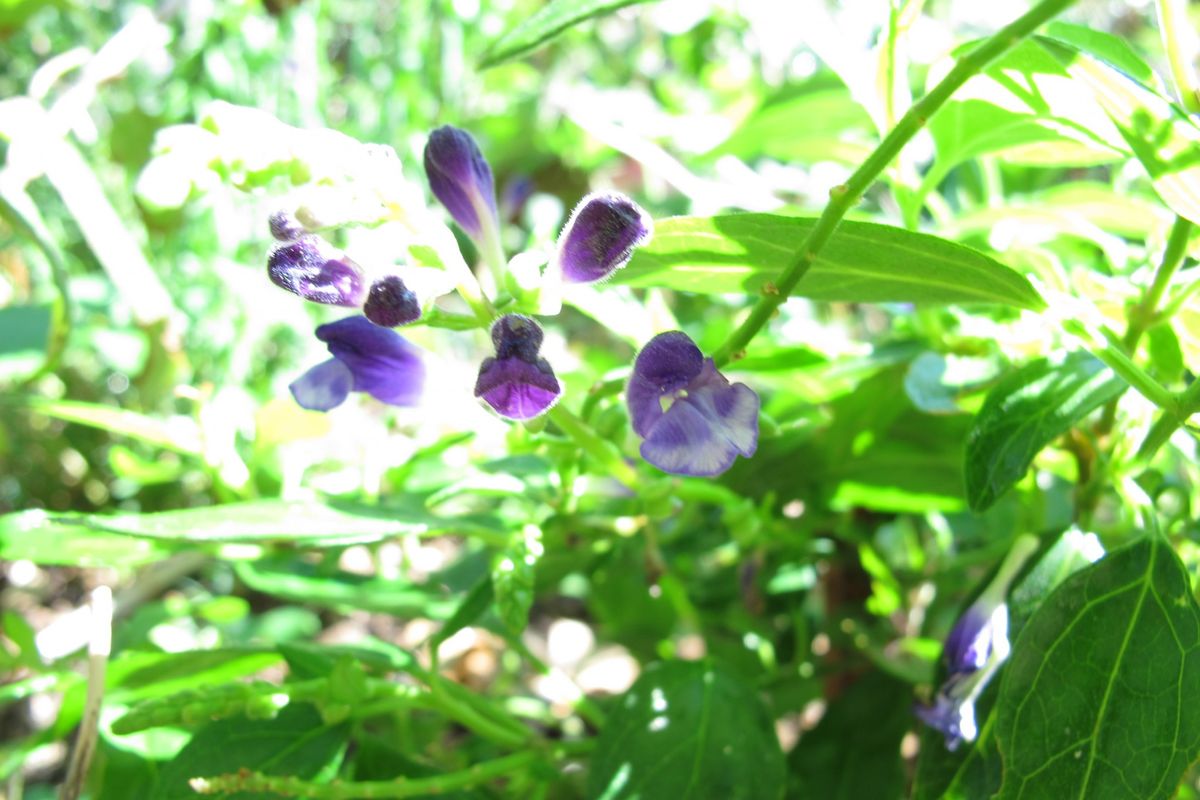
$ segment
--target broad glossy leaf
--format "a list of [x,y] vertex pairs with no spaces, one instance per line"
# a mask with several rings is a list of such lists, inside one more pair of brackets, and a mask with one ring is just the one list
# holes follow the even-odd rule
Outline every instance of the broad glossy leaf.
[[482,69],[522,55],[538,47],[571,27],[592,18],[607,14],[628,6],[648,1],[646,0],[551,0],[529,18],[506,33],[491,46],[481,63]]
[[269,544],[286,542],[308,546],[329,546],[378,541],[392,536],[429,533],[450,524],[414,506],[395,509],[274,500],[265,500],[146,514],[122,513],[110,515],[30,511],[0,516],[0,545],[13,546],[20,544],[17,537],[25,534],[86,541],[88,534],[116,534],[170,542],[245,543]]
[[840,696],[831,702],[816,728],[804,734],[788,756],[789,771],[791,776],[790,796],[808,798],[875,798],[879,800],[894,800],[905,795],[905,769],[900,754],[900,742],[911,726],[911,688],[904,683],[879,671],[872,671],[860,677]]
[[[285,707],[276,718],[265,720],[230,719],[217,721],[202,728],[175,758],[164,765],[150,800],[189,800],[197,796],[188,783],[189,779],[235,773],[244,768],[274,775],[287,775],[309,780],[331,775],[341,760],[347,741],[348,725],[327,726],[312,705],[299,704]],[[256,800],[278,797],[271,793],[240,793],[236,796],[242,800]]]
[[[1038,310],[1046,305],[1031,284],[1021,275],[978,251],[937,237],[873,223],[842,221],[811,269],[800,282],[793,294],[817,300],[854,302],[991,303]],[[629,265],[615,274],[612,281],[638,287],[660,287],[707,294],[732,293],[758,293],[788,265],[814,224],[816,219],[765,214],[738,214],[712,217],[676,217],[657,222],[653,241],[636,251]]]
[[1200,130],[1187,114],[1172,102],[1100,59],[1044,39],[1042,44],[1065,63],[1069,72],[1080,83],[1087,86],[1115,124],[1135,156],[1146,170],[1157,193],[1172,211],[1194,222],[1200,221]]
[[1200,706],[1194,702],[1194,688],[1200,684],[1200,613],[1185,569],[1165,539],[1148,535],[1070,577],[1046,600],[1017,637],[1003,679],[997,706],[996,730],[1005,768],[999,799],[1055,797],[1124,798],[1154,800],[1172,797],[1186,768],[1200,753]]
[[674,661],[651,665],[618,702],[600,734],[589,774],[588,797],[609,800],[624,798],[671,798],[675,800],[698,800],[718,797],[728,800],[777,800],[783,794],[784,762],[770,717],[754,689],[711,663]]
[[1023,366],[1000,382],[989,394],[975,420],[967,442],[964,470],[968,503],[976,512],[986,509],[1025,474],[1037,454],[1047,445],[1101,405],[1120,396],[1128,385],[1088,353],[1077,352],[1060,359],[1039,359]]

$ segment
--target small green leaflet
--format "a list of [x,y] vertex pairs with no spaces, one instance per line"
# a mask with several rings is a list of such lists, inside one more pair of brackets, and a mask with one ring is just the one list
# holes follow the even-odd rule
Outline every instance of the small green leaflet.
[[[1046,304],[1025,277],[987,256],[965,246],[929,235],[874,223],[843,221],[793,294],[817,300],[855,302],[904,302],[937,304],[990,303],[1040,311]],[[615,274],[612,281],[638,287],[659,287],[707,294],[760,293],[793,258],[815,223],[816,219],[755,213],[702,217],[676,217],[657,221],[653,241],[636,251],[629,265]]]
[[1048,598],[1017,637],[997,701],[996,733],[1005,767],[999,800],[1052,797],[1073,798],[1126,797],[1144,800],[1173,798],[1183,773],[1200,752],[1200,706],[1194,702],[1194,688],[1200,684],[1200,612],[1184,568],[1166,540],[1148,535],[1070,577]]
[[506,33],[492,45],[481,62],[480,68],[486,68],[517,57],[529,52],[577,24],[648,0],[551,0],[526,20]]
[[593,800],[668,798],[672,800],[699,800],[716,797],[725,800],[777,800],[784,793],[785,765],[770,717],[754,689],[711,663],[674,661],[658,663],[647,668],[610,714],[598,741],[590,771],[587,796]]
[[1087,352],[1076,352],[1057,360],[1041,359],[1030,362],[1005,378],[989,393],[968,436],[965,456],[964,471],[968,504],[975,511],[984,511],[1025,474],[1037,454],[1048,444],[1101,405],[1120,396],[1128,385]]

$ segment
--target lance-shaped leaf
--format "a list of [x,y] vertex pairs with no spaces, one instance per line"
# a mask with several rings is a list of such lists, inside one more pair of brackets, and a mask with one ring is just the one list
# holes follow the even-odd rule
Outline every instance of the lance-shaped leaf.
[[1005,772],[998,796],[1001,800],[1053,797],[1163,799],[1173,797],[1184,772],[1200,753],[1200,706],[1194,702],[1194,688],[1200,684],[1200,612],[1183,565],[1164,539],[1152,535],[1127,546],[1067,579],[1042,605],[1016,639],[997,702],[997,736]]
[[570,28],[591,18],[607,14],[622,8],[648,1],[644,0],[551,0],[529,18],[506,33],[491,46],[481,63],[481,68],[489,67],[529,52]]
[[1128,385],[1087,352],[1077,352],[1060,359],[1041,359],[1028,363],[1001,381],[988,395],[968,436],[964,469],[967,498],[972,509],[979,511],[986,509],[1025,474],[1037,454],[1048,444],[1101,405],[1120,396]]
[[[904,302],[938,304],[987,303],[1039,310],[1046,304],[1025,277],[981,252],[937,237],[874,223],[843,221],[792,294],[817,300],[856,302]],[[676,217],[656,222],[654,239],[634,252],[631,262],[610,279],[615,283],[641,287],[659,287],[706,294],[770,292],[782,269],[792,261],[817,220],[758,213],[700,217]]]

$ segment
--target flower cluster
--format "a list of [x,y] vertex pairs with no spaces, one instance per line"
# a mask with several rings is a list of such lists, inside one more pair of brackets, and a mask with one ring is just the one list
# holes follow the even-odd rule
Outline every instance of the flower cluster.
[[[270,218],[271,233],[279,242],[268,258],[268,275],[275,284],[312,302],[361,309],[361,314],[316,328],[316,336],[328,346],[332,358],[310,369],[289,388],[303,408],[326,411],[342,403],[351,391],[364,391],[384,403],[415,405],[425,376],[419,351],[392,329],[421,319],[423,305],[398,273],[370,279],[362,266],[282,211]],[[709,476],[727,471],[738,455],[752,456],[757,446],[759,399],[753,390],[740,383],[731,384],[685,333],[677,331],[656,335],[637,356],[625,391],[633,431],[642,438],[641,455],[649,462],[671,474]],[[540,280],[551,295],[557,284],[596,284],[629,263],[635,249],[651,239],[654,223],[644,210],[623,194],[608,192],[588,194],[573,211],[556,242],[554,254]],[[486,300],[476,310],[483,320],[493,315],[490,330],[494,353],[481,362],[473,393],[503,418],[526,421],[547,412],[562,396],[563,389],[550,363],[540,353],[544,332],[536,320],[520,312],[495,316]],[[465,234],[473,239],[483,259],[502,275],[504,260],[492,170],[472,137],[466,132],[446,125],[431,133],[423,157],[430,189]]]

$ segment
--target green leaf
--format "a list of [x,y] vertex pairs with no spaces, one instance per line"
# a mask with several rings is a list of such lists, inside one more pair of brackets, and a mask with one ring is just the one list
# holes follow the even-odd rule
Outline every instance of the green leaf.
[[[936,237],[874,223],[843,221],[793,294],[817,300],[857,302],[970,303],[996,303],[1039,311],[1046,304],[1023,276],[978,251]],[[653,241],[636,251],[629,265],[613,277],[614,282],[641,287],[658,287],[708,294],[761,292],[790,262],[817,220],[764,214],[738,214],[712,217],[676,217],[657,222]]]
[[1098,407],[1120,396],[1128,385],[1087,352],[1077,352],[1060,359],[1039,359],[1025,365],[1001,381],[988,395],[975,420],[967,441],[964,470],[968,503],[975,512],[985,510],[1025,474],[1035,457],[1044,447]]
[[52,515],[42,510],[29,510],[0,516],[0,561],[28,560],[38,564],[87,567],[131,567],[165,558],[170,552],[169,547],[157,542],[136,539],[120,534],[93,530],[81,525],[62,525],[52,521]]
[[0,516],[0,546],[7,546],[28,531],[36,531],[38,536],[85,539],[89,534],[114,534],[173,542],[216,543],[290,543],[313,547],[334,546],[377,541],[399,535],[432,533],[451,523],[441,520],[418,507],[392,508],[274,500],[264,500],[146,514],[126,513],[110,515],[29,511]]
[[53,316],[52,307],[47,305],[31,306],[13,306],[0,309],[0,379],[19,378],[36,370],[44,361],[48,348]]
[[509,632],[518,635],[525,629],[534,597],[535,568],[544,550],[541,540],[542,532],[536,525],[528,524],[513,534],[508,548],[497,556],[492,566],[491,576],[497,614]]
[[[175,758],[163,766],[151,800],[191,800],[197,796],[187,782],[192,778],[235,773],[244,768],[272,775],[282,775],[308,779],[331,777],[341,760],[346,745],[348,729],[346,725],[326,726],[313,706],[306,704],[286,706],[275,719],[261,720],[231,719],[214,722],[201,729]],[[278,796],[270,793],[238,793],[237,800],[267,800]]]
[[506,33],[491,46],[480,64],[481,69],[486,68],[522,55],[536,48],[570,28],[589,19],[611,13],[622,8],[648,1],[644,0],[551,0],[526,20]]
[[832,702],[816,728],[806,733],[788,757],[789,772],[792,777],[789,796],[808,798],[899,798],[905,795],[905,769],[900,754],[900,742],[911,726],[912,714],[911,688],[900,681],[879,671],[872,671],[857,679],[847,691]]
[[1066,64],[1071,75],[1090,89],[1148,174],[1155,190],[1166,205],[1177,214],[1194,222],[1200,221],[1200,130],[1187,114],[1172,102],[1103,61],[1050,40],[1042,39],[1041,44]]
[[169,420],[163,420],[120,408],[100,404],[19,395],[0,399],[0,405],[12,405],[68,422],[94,427],[117,435],[130,437],[154,446],[189,455],[200,455],[203,451],[198,427],[191,418],[179,417]]
[[598,739],[588,781],[588,797],[606,800],[621,798],[667,798],[689,800],[720,797],[729,800],[778,800],[784,791],[784,762],[771,720],[755,690],[711,663],[672,661],[650,665],[616,705]]
[[489,575],[478,581],[434,636],[430,647],[435,648],[459,631],[475,623],[489,608],[494,598],[494,591],[491,576]]
[[1154,86],[1159,85],[1159,79],[1152,69],[1136,52],[1129,44],[1127,40],[1106,32],[1096,29],[1055,20],[1048,24],[1044,30],[1044,36],[1095,56],[1123,71],[1132,78],[1142,83]]
[[856,165],[865,159],[873,148],[874,130],[870,117],[860,104],[854,101],[846,87],[840,86],[808,90],[790,98],[768,103],[749,116],[730,137],[712,151],[711,156],[731,154],[748,161],[763,156],[787,163],[812,163],[827,161]]
[[1200,753],[1200,707],[1193,701],[1194,689],[1200,682],[1200,609],[1193,595],[1187,572],[1165,539],[1148,535],[1068,578],[1042,605],[1016,639],[997,702],[997,736],[1005,767],[999,798],[1085,797],[1148,800],[1172,798],[1185,769]]

